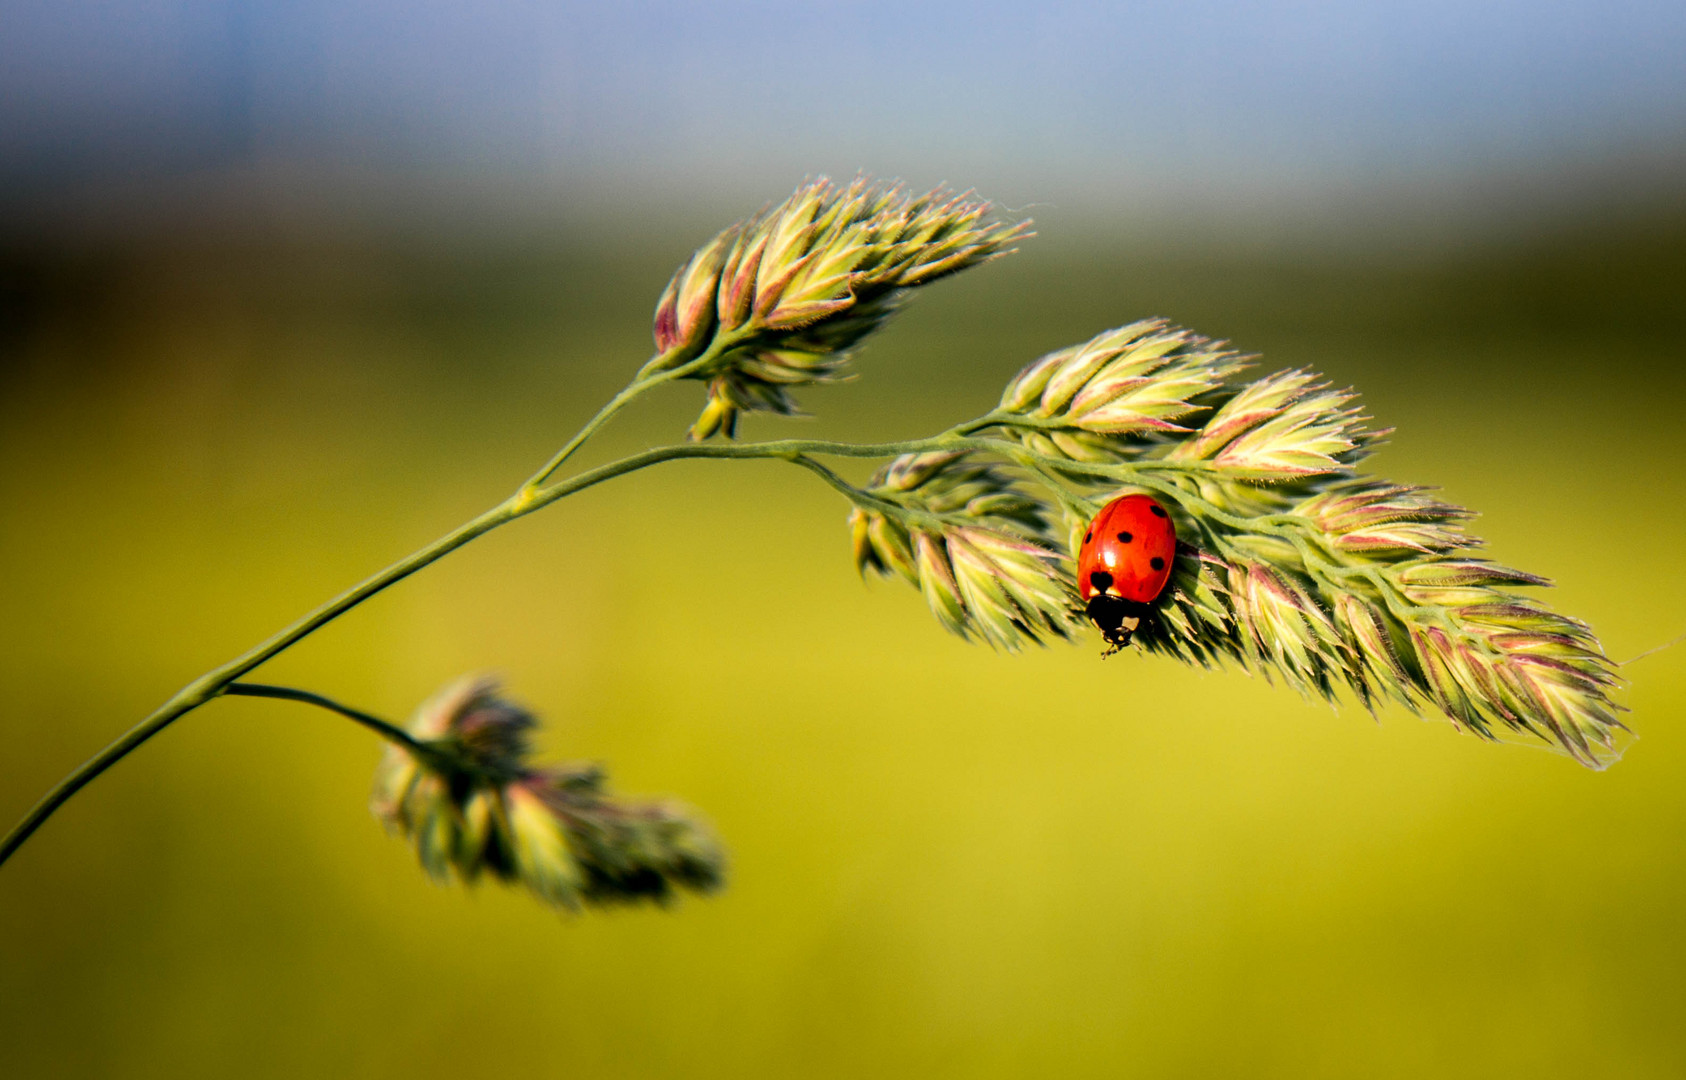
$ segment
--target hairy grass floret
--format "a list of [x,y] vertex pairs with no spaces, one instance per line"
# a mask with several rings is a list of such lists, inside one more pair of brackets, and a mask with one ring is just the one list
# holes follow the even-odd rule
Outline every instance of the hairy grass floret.
[[1138,451],[1145,442],[1189,431],[1179,422],[1204,410],[1202,401],[1246,364],[1246,359],[1218,343],[1152,318],[1100,334],[1088,342],[1052,353],[1027,366],[1008,384],[996,415],[1004,431],[1039,453],[1083,461],[1113,462]]
[[902,456],[880,470],[864,490],[866,504],[857,506],[850,519],[856,565],[863,573],[897,574],[921,590],[937,619],[950,631],[1012,652],[1028,642],[1071,637],[1081,627],[1069,562],[1047,541],[1048,523],[1041,503],[1001,469],[960,451]]

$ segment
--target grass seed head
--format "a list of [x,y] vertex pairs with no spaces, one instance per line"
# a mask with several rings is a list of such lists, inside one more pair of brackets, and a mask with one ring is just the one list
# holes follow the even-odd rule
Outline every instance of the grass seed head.
[[[1010,380],[992,419],[998,432],[1042,459],[1031,480],[1057,490],[1075,546],[1097,503],[1119,487],[1144,483],[1173,503],[1180,542],[1170,579],[1134,638],[1143,648],[1211,668],[1228,658],[1324,698],[1344,684],[1368,707],[1381,699],[1442,712],[1459,728],[1490,739],[1512,732],[1536,734],[1588,766],[1602,767],[1617,756],[1622,733],[1615,670],[1586,626],[1515,592],[1547,581],[1479,558],[1480,540],[1463,530],[1470,512],[1434,496],[1430,488],[1393,484],[1355,471],[1385,432],[1368,429],[1351,391],[1338,391],[1310,371],[1283,371],[1249,382],[1232,382],[1244,359],[1198,336],[1149,319],[1045,355]],[[932,543],[923,586],[940,594],[952,628],[988,640],[1001,629],[995,594],[963,579],[970,558]],[[862,567],[893,561],[866,528]],[[948,554],[954,585],[941,575],[938,554]],[[951,615],[978,609],[977,627]]]
[[786,200],[721,233],[678,270],[657,306],[654,331],[658,354],[647,370],[660,371],[686,366],[712,345],[718,346],[715,359],[685,374],[708,382],[708,402],[690,437],[732,436],[739,413],[759,410],[788,416],[797,411],[790,388],[838,380],[853,348],[891,317],[912,289],[1007,254],[1028,232],[1028,224],[992,221],[988,203],[939,188],[920,196],[861,177],[844,186],[823,177],[802,184]]
[[530,761],[529,735],[538,723],[529,712],[503,698],[494,679],[473,676],[451,684],[419,709],[408,730],[427,752],[389,744],[377,772],[371,809],[390,829],[410,840],[425,871],[436,880],[473,882],[484,875],[523,886],[546,903],[566,908],[647,899],[666,901],[680,888],[705,891],[720,884],[724,857],[710,834],[682,809],[668,804],[623,802],[604,792],[602,771],[594,767],[537,766]]

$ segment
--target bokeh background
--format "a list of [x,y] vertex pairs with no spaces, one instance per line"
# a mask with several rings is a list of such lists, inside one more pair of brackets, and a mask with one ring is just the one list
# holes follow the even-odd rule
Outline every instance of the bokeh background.
[[[648,355],[648,313],[673,266],[710,233],[816,171],[968,185],[1037,220],[1041,235],[1014,258],[932,289],[860,357],[860,381],[807,394],[815,420],[746,424],[869,441],[923,433],[983,410],[1025,360],[1150,313],[1354,385],[1396,437],[1374,466],[1475,507],[1497,558],[1558,580],[1552,602],[1591,621],[1620,660],[1686,632],[1686,196],[1686,6],[1652,2],[1041,4],[455,4],[382,0],[0,0],[0,816],[11,822],[61,775],[196,674],[505,495]],[[804,474],[767,463],[685,463],[599,488],[470,546],[292,650],[263,673],[397,718],[458,672],[494,668],[547,720],[547,751],[607,763],[618,791],[678,795],[705,812],[731,848],[730,889],[674,907],[561,918],[516,893],[434,888],[364,809],[377,744],[337,718],[273,702],[223,701],[190,716],[80,795],[0,872],[0,1076],[890,1076],[1675,1077],[1686,1073],[1686,645],[1626,668],[1637,744],[1602,775],[1540,749],[1488,745],[1396,710],[1328,709],[1235,671],[1205,674],[1131,654],[1100,663],[1098,641],[1007,657],[945,637],[911,589],[855,579],[837,498]],[[700,403],[691,387],[639,408],[604,436],[597,459],[677,436]]]

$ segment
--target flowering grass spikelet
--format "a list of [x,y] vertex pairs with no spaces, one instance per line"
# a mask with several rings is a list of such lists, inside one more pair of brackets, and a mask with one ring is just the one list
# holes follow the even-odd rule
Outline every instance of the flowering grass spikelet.
[[893,315],[910,290],[1009,253],[1014,242],[1028,235],[1028,222],[1013,224],[989,220],[990,204],[939,188],[919,197],[861,177],[844,186],[821,176],[798,187],[786,200],[719,234],[677,271],[657,307],[653,330],[658,351],[647,372],[683,370],[684,377],[706,381],[708,402],[689,435],[698,440],[717,434],[733,437],[739,415],[750,410],[791,416],[799,410],[791,389],[839,379],[852,349]]
[[951,632],[1012,652],[1028,642],[1071,637],[1081,625],[1070,568],[1058,551],[1044,543],[1048,528],[1046,508],[998,467],[959,451],[901,456],[880,470],[862,493],[869,502],[853,509],[849,521],[856,564],[860,572],[896,573],[921,590],[938,621]]
[[1148,651],[1163,653],[1189,663],[1209,668],[1215,666],[1222,652],[1217,642],[1230,640],[1235,621],[1228,599],[1228,567],[1216,558],[1186,542],[1179,542],[1169,582],[1156,603],[1156,618],[1145,622],[1134,632],[1132,640]]
[[[1414,552],[1429,553],[1479,547],[1480,540],[1465,533],[1458,523],[1472,516],[1466,509],[1426,496],[1430,488],[1363,481],[1334,487],[1296,507],[1296,513],[1305,516],[1321,528],[1341,550],[1351,552]],[[1543,580],[1526,575],[1511,580],[1509,584],[1544,584]]]
[[1245,387],[1213,414],[1198,432],[1169,455],[1173,461],[1209,460],[1232,476],[1266,483],[1345,471],[1358,462],[1386,432],[1364,431],[1361,410],[1346,407],[1356,396],[1347,391],[1334,391],[1312,374],[1301,371],[1281,371]]
[[[1098,335],[1085,344],[1054,352],[1025,367],[1006,387],[998,413],[1009,424],[1023,424],[1023,434],[1052,434],[1066,430],[1109,437],[1188,431],[1178,421],[1202,410],[1200,398],[1222,385],[1224,379],[1245,366],[1245,359],[1216,342],[1171,325],[1162,319],[1148,319]],[[1096,441],[1085,444],[1098,449],[1108,444]]]
[[1344,646],[1330,618],[1303,587],[1280,569],[1263,563],[1236,563],[1229,568],[1233,612],[1245,654],[1262,672],[1279,671],[1298,689],[1332,696],[1331,674],[1343,669],[1341,651]]
[[530,735],[538,723],[530,713],[501,697],[495,679],[470,676],[452,683],[421,707],[408,729],[423,751],[389,744],[377,773],[371,808],[389,829],[410,839],[425,871],[436,880],[473,882],[483,875],[524,886],[545,903],[564,908],[648,899],[665,903],[679,888],[705,892],[720,885],[723,857],[713,838],[681,809],[661,803],[622,803],[605,793],[603,772],[592,766],[540,766],[530,763]]

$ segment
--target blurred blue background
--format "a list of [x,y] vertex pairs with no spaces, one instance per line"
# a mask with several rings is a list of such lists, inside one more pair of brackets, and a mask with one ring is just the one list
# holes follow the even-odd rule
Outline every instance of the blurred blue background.
[[[819,171],[971,186],[1038,224],[1020,255],[931,289],[858,359],[859,382],[804,393],[811,421],[747,420],[746,433],[892,440],[980,413],[1028,358],[1156,314],[1360,389],[1378,423],[1399,428],[1375,468],[1477,508],[1496,559],[1556,578],[1549,602],[1590,621],[1621,660],[1686,630],[1686,6],[1678,3],[649,4],[0,1],[0,819],[13,820],[64,773],[199,672],[503,497],[648,356],[650,310],[673,268],[713,232]],[[1685,646],[1626,668],[1637,744],[1606,774],[1387,711],[1331,710],[1233,671],[1208,675],[1084,643],[1010,658],[945,637],[911,589],[855,580],[837,497],[777,464],[684,463],[605,486],[476,543],[285,655],[263,673],[398,719],[457,673],[493,668],[546,720],[547,753],[605,762],[618,791],[680,795],[711,818],[732,852],[728,891],[675,908],[559,918],[516,893],[434,888],[364,809],[378,746],[352,725],[271,702],[221,701],[186,719],[81,794],[0,872],[0,1076],[892,1076],[1675,1077],[1686,1074]],[[597,457],[677,438],[701,403],[689,385],[616,421]]]
[[1677,186],[1686,103],[1686,7],[1659,1],[1091,4],[909,3],[488,3],[279,0],[6,0],[0,47],[0,185],[52,222],[88,211],[202,205],[205,189],[271,183],[245,198],[288,206],[360,196],[359,212],[391,209],[398,182],[438,214],[528,218],[593,203],[736,207],[782,190],[803,173],[858,171],[978,187],[1009,205],[1048,204],[1070,214],[1208,223],[1212,213],[1309,221],[1362,211],[1468,224],[1493,216],[1508,219],[1565,201],[1669,195]]

